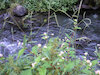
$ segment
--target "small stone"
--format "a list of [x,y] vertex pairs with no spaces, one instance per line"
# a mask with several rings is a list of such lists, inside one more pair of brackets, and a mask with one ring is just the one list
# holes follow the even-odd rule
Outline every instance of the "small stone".
[[97,44],[97,45],[99,48],[100,44]]
[[13,14],[16,16],[17,16],[21,17],[26,15],[27,13],[27,9],[24,7],[20,5],[16,6],[13,10]]

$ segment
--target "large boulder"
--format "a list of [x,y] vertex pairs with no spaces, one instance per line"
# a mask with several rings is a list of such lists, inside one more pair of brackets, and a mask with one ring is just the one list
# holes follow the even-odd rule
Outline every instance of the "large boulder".
[[19,17],[25,16],[28,12],[26,8],[20,5],[16,6],[13,10],[13,14],[16,16],[20,16]]

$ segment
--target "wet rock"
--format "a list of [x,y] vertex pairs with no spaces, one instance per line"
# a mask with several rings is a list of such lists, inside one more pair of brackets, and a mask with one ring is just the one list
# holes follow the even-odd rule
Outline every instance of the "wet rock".
[[76,55],[84,55],[84,52],[86,51],[78,49],[76,51]]
[[87,5],[83,4],[81,7],[81,8],[86,9],[91,9],[91,7]]
[[15,41],[15,43],[11,43],[11,42],[6,39],[8,38],[3,39],[6,41],[0,41],[0,53],[4,55],[4,57],[6,57],[10,55],[12,55],[17,52],[22,48],[22,45],[18,45]]
[[4,21],[3,20],[3,15],[0,15],[0,22]]
[[13,10],[13,14],[16,16],[20,16],[19,17],[25,16],[28,12],[26,8],[20,5],[16,6]]
[[93,7],[88,5],[82,4],[81,8],[86,9],[91,9],[95,10],[99,8],[99,6],[95,6]]

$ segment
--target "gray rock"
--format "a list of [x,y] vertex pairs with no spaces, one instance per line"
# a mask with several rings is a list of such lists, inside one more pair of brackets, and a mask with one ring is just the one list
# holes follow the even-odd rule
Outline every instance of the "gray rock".
[[13,14],[16,16],[19,16],[20,17],[24,16],[28,13],[26,8],[20,5],[16,6],[13,10]]

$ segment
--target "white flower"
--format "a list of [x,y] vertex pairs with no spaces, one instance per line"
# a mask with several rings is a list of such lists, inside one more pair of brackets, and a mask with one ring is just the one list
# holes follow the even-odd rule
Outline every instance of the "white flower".
[[39,44],[38,43],[38,47],[41,47],[43,45]]
[[46,44],[45,46],[44,44],[44,48],[47,48]]
[[65,59],[63,56],[62,59]]
[[31,64],[33,68],[35,67],[36,63],[37,62]]
[[91,62],[90,60],[86,60],[86,61],[89,65]]
[[3,54],[0,54],[0,57],[3,57]]
[[92,66],[92,63],[90,62],[89,66]]
[[60,65],[60,63],[57,63],[57,65]]
[[50,34],[53,36],[54,36],[54,33]]
[[42,61],[46,59],[47,58],[43,58],[41,59]]
[[47,36],[43,37],[46,39],[49,37]]
[[96,74],[100,75],[100,70],[96,70],[98,71],[95,71],[95,75]]
[[60,54],[64,54],[63,50],[62,52],[61,50]]
[[63,52],[62,50],[59,55],[59,56],[63,56],[61,55],[65,53]]
[[88,52],[85,52],[84,55],[87,56],[88,54]]
[[47,33],[45,32],[42,34],[47,35]]

